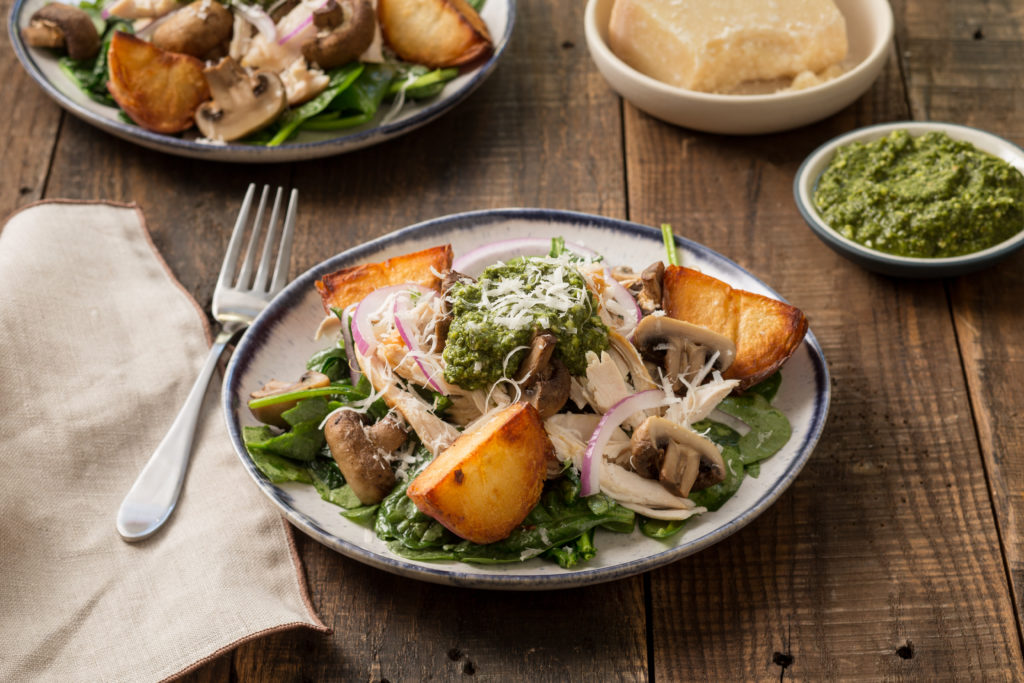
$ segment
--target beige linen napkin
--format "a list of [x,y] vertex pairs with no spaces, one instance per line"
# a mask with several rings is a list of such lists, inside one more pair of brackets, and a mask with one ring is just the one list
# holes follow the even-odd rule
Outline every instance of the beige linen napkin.
[[288,525],[250,480],[232,449],[221,412],[217,377],[207,398],[182,496],[167,526],[145,542],[127,544],[117,535],[114,519],[121,500],[170,424],[198,372],[209,346],[205,316],[168,271],[149,239],[137,207],[99,203],[46,202],[14,214],[0,233],[0,494],[0,681],[152,681],[176,676],[245,641],[270,632],[299,627],[327,630],[313,612]]

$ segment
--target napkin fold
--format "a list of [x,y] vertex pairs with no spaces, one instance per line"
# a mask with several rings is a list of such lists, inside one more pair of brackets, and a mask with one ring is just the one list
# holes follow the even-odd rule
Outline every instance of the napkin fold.
[[221,412],[217,378],[207,396],[182,497],[166,527],[144,542],[125,544],[115,530],[115,516],[124,495],[173,420],[201,366],[209,346],[209,328],[201,310],[170,273],[151,242],[140,210],[134,205],[56,201],[33,205],[13,215],[0,233],[0,466],[0,680],[153,681],[181,675],[243,642],[267,633],[299,627],[327,631],[312,609],[290,527],[251,481],[232,449]]

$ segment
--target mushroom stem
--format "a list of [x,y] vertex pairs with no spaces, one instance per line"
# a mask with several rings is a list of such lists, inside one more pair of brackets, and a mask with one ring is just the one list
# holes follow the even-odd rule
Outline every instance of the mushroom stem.
[[369,437],[360,415],[352,410],[338,410],[328,421],[324,429],[324,434],[332,455],[347,483],[362,503],[368,505],[380,502],[395,486],[396,480],[392,467],[384,456],[383,449]]
[[625,463],[618,459],[616,463],[647,478],[656,479],[673,494],[686,498],[691,491],[701,490],[725,480],[725,463],[717,447],[710,440],[663,417],[651,416],[631,436],[629,456]]

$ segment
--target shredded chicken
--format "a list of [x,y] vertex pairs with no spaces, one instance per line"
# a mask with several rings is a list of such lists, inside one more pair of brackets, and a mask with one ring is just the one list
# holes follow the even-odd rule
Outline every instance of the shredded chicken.
[[375,389],[381,392],[382,397],[388,405],[399,412],[413,429],[426,448],[435,456],[445,449],[458,438],[459,432],[454,426],[439,418],[431,412],[431,406],[414,394],[399,387],[393,374],[379,358],[368,358],[359,353],[358,349],[353,349],[360,368]]

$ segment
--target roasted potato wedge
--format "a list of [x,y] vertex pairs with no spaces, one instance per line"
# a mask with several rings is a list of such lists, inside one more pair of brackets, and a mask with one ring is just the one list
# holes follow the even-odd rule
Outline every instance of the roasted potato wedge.
[[516,403],[503,410],[480,428],[463,434],[422,471],[408,487],[407,494],[420,510],[437,520],[460,537],[476,543],[485,544],[506,538],[523,520],[540,498],[548,458],[554,457],[554,450],[537,410],[529,403]]
[[325,312],[329,315],[333,309],[342,309],[351,304],[359,301],[375,290],[383,287],[411,282],[436,290],[440,290],[440,280],[435,273],[442,273],[450,268],[453,256],[451,245],[444,245],[391,258],[381,262],[354,266],[330,273],[315,283],[321,297]]
[[740,379],[739,389],[746,389],[767,378],[779,368],[798,347],[807,331],[807,319],[800,310],[786,303],[744,290],[735,289],[726,283],[695,270],[677,266],[670,266],[664,271],[662,305],[668,316],[708,328],[733,340],[736,346],[735,360],[723,376],[728,379]]
[[482,56],[492,49],[492,40],[486,25],[475,10],[463,0],[378,0],[378,18],[383,37],[396,53],[404,60],[436,68],[462,65]]
[[111,40],[108,58],[110,77],[107,87],[111,94],[125,112],[141,127],[160,133],[173,133],[189,129],[193,124],[195,111],[201,103],[210,98],[209,88],[203,74],[203,63],[194,57],[164,51],[148,42],[128,34],[116,32]]

